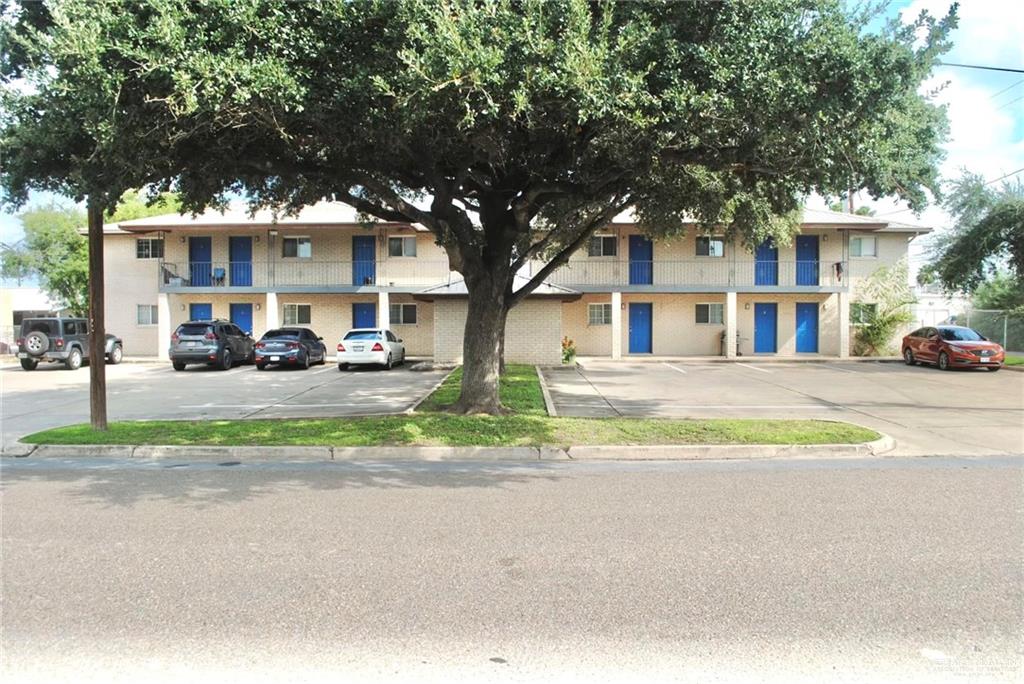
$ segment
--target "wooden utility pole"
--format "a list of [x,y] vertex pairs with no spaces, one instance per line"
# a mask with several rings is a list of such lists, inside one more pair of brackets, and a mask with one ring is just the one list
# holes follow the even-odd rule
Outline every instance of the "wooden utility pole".
[[105,374],[105,345],[106,341],[105,324],[104,289],[103,220],[103,204],[99,198],[90,193],[87,207],[88,225],[89,293],[89,317],[90,416],[92,429],[107,431],[106,379]]

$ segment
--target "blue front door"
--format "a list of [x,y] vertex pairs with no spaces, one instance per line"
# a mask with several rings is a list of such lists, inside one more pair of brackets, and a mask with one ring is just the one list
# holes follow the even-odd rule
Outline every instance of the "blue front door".
[[230,320],[243,331],[251,335],[253,331],[253,308],[251,303],[230,303]]
[[652,303],[629,303],[629,353],[652,353]]
[[372,303],[353,303],[352,308],[353,328],[376,328],[376,305]]
[[758,245],[755,257],[756,261],[755,266],[755,285],[769,285],[773,286],[778,285],[778,250],[773,241],[770,239]]
[[352,241],[353,265],[353,285],[371,285],[375,283],[375,238],[371,236],[353,236]]
[[754,353],[775,353],[777,349],[777,303],[755,303],[754,342]]
[[801,353],[818,353],[818,317],[819,307],[818,303],[796,303],[796,352]]
[[796,285],[819,286],[819,250],[818,235],[801,235],[796,237]]
[[191,286],[207,287],[212,285],[212,239],[208,237],[189,237],[189,280]]
[[190,320],[211,320],[213,319],[211,303],[192,303],[189,307]]
[[252,237],[234,236],[229,238],[230,286],[252,286]]
[[649,239],[641,235],[629,235],[629,285],[646,285],[653,284],[653,245]]

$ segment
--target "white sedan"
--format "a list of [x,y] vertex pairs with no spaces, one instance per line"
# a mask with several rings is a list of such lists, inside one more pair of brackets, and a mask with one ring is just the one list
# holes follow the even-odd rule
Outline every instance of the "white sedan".
[[360,365],[369,364],[382,366],[389,371],[393,365],[405,362],[405,348],[401,339],[396,337],[390,330],[365,328],[351,329],[337,345],[337,362],[339,371],[343,370],[350,365]]

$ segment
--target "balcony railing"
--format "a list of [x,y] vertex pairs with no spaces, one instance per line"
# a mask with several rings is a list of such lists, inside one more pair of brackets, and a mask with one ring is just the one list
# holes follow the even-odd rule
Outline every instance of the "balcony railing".
[[738,262],[703,260],[681,261],[624,261],[576,260],[554,272],[548,280],[552,283],[568,287],[617,286],[686,286],[745,287],[842,286],[846,279],[845,262],[795,261],[760,261]]
[[292,260],[269,263],[265,262],[193,262],[183,263],[163,262],[160,269],[161,287],[207,288],[214,287],[292,287],[383,286],[412,287],[436,285],[458,276],[450,271],[447,261],[423,261],[411,259],[388,261],[332,261]]

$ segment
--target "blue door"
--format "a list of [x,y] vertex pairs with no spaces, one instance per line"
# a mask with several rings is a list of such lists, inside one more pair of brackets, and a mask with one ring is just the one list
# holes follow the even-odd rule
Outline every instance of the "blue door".
[[352,308],[353,328],[376,328],[376,305],[372,303],[353,303]]
[[777,303],[755,303],[754,342],[754,353],[775,353],[777,349]]
[[819,286],[819,250],[818,235],[801,235],[796,237],[796,285]]
[[230,320],[243,331],[251,335],[253,331],[253,308],[251,303],[230,303]]
[[353,285],[371,285],[375,283],[375,236],[353,236],[352,240],[353,266]]
[[755,266],[755,285],[767,285],[774,286],[778,285],[778,250],[773,241],[770,239],[758,245],[755,257],[756,261]]
[[[252,237],[247,237],[234,236],[229,238],[230,286],[252,286]],[[235,321],[237,325],[242,326]],[[246,328],[242,330],[251,330]]]
[[796,303],[796,352],[801,353],[818,353],[818,317],[819,307],[818,303]]
[[652,353],[652,303],[629,303],[629,353]]
[[211,303],[192,303],[189,307],[190,320],[211,320],[213,319]]
[[649,239],[641,235],[629,235],[629,285],[646,285],[653,284],[653,245]]
[[212,286],[212,244],[211,237],[189,237],[189,277],[191,286],[204,287]]

